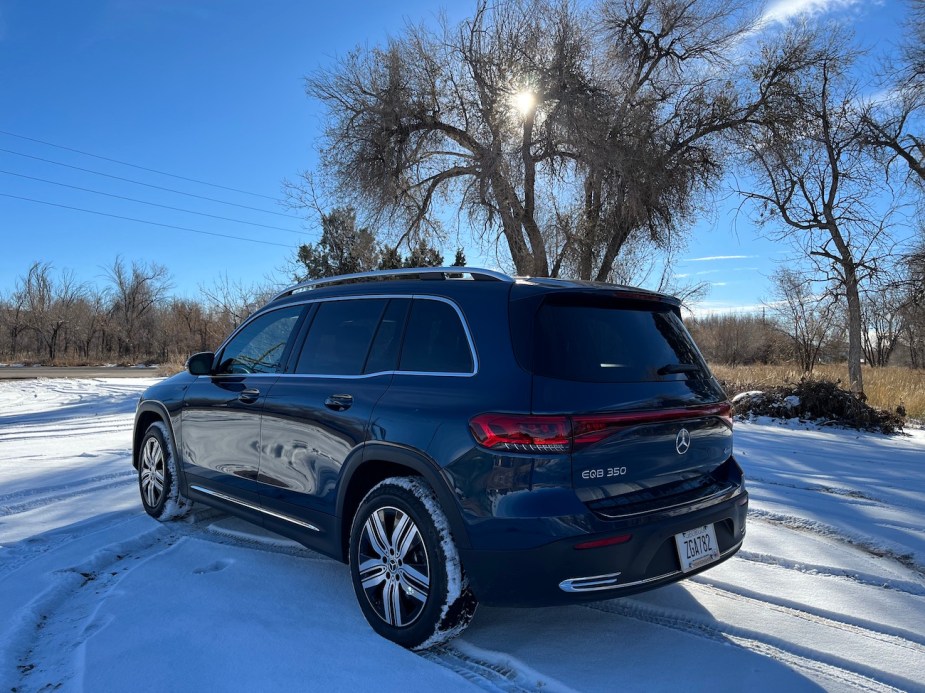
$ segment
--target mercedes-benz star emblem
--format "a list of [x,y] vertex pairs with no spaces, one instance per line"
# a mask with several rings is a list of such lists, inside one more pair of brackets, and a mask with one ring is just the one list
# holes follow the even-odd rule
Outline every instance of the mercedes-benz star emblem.
[[690,447],[691,443],[691,437],[689,432],[686,428],[682,428],[678,433],[676,439],[676,449],[679,455],[682,455],[686,453]]

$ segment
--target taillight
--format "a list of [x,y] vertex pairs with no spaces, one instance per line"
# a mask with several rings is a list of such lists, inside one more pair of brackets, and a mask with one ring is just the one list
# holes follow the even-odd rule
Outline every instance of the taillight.
[[480,445],[492,449],[519,452],[568,452],[570,448],[570,428],[568,416],[544,416],[509,414],[483,414],[472,418],[469,425],[473,435]]
[[531,415],[491,413],[479,415],[470,420],[470,429],[477,442],[485,448],[517,452],[561,453],[579,449],[601,441],[620,429],[636,425],[715,416],[732,429],[732,409],[728,402],[695,407],[573,416],[555,415]]

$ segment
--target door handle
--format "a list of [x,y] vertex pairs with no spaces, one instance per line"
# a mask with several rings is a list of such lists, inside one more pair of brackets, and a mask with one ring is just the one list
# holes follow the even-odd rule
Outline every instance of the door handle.
[[324,401],[326,407],[334,411],[343,411],[350,408],[353,403],[353,399],[352,395],[346,394],[333,394]]
[[256,402],[260,395],[260,390],[255,388],[250,389],[245,389],[240,393],[238,398],[241,402],[250,404]]

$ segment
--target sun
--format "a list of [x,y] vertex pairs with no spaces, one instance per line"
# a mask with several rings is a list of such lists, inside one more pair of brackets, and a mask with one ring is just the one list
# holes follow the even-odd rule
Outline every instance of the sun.
[[525,116],[531,113],[536,108],[536,95],[530,91],[524,90],[515,94],[513,98],[513,102],[518,111]]

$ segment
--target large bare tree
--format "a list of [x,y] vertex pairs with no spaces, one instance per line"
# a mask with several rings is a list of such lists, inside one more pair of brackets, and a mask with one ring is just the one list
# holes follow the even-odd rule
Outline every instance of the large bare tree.
[[588,6],[557,0],[514,0],[497,4],[480,1],[472,18],[458,25],[412,26],[380,48],[359,48],[307,78],[307,92],[328,107],[321,166],[341,203],[361,208],[378,223],[389,222],[411,238],[437,230],[442,211],[458,209],[485,240],[499,240],[519,274],[610,279],[621,250],[636,238],[665,249],[682,237],[703,193],[722,176],[725,150],[720,136],[731,128],[751,121],[778,84],[800,67],[800,46],[790,45],[784,50],[745,50],[753,18],[747,4],[720,0],[600,0]]
[[852,391],[863,392],[861,291],[863,283],[874,274],[890,249],[888,244],[890,212],[883,209],[883,201],[890,196],[880,171],[872,160],[859,126],[857,91],[844,75],[851,61],[845,38],[831,32],[820,45],[815,63],[792,78],[789,91],[772,104],[765,123],[751,128],[742,146],[754,174],[753,187],[739,191],[754,204],[757,221],[769,228],[771,237],[792,240],[815,266],[815,279],[823,278],[833,294],[846,302],[847,311],[849,380]]

